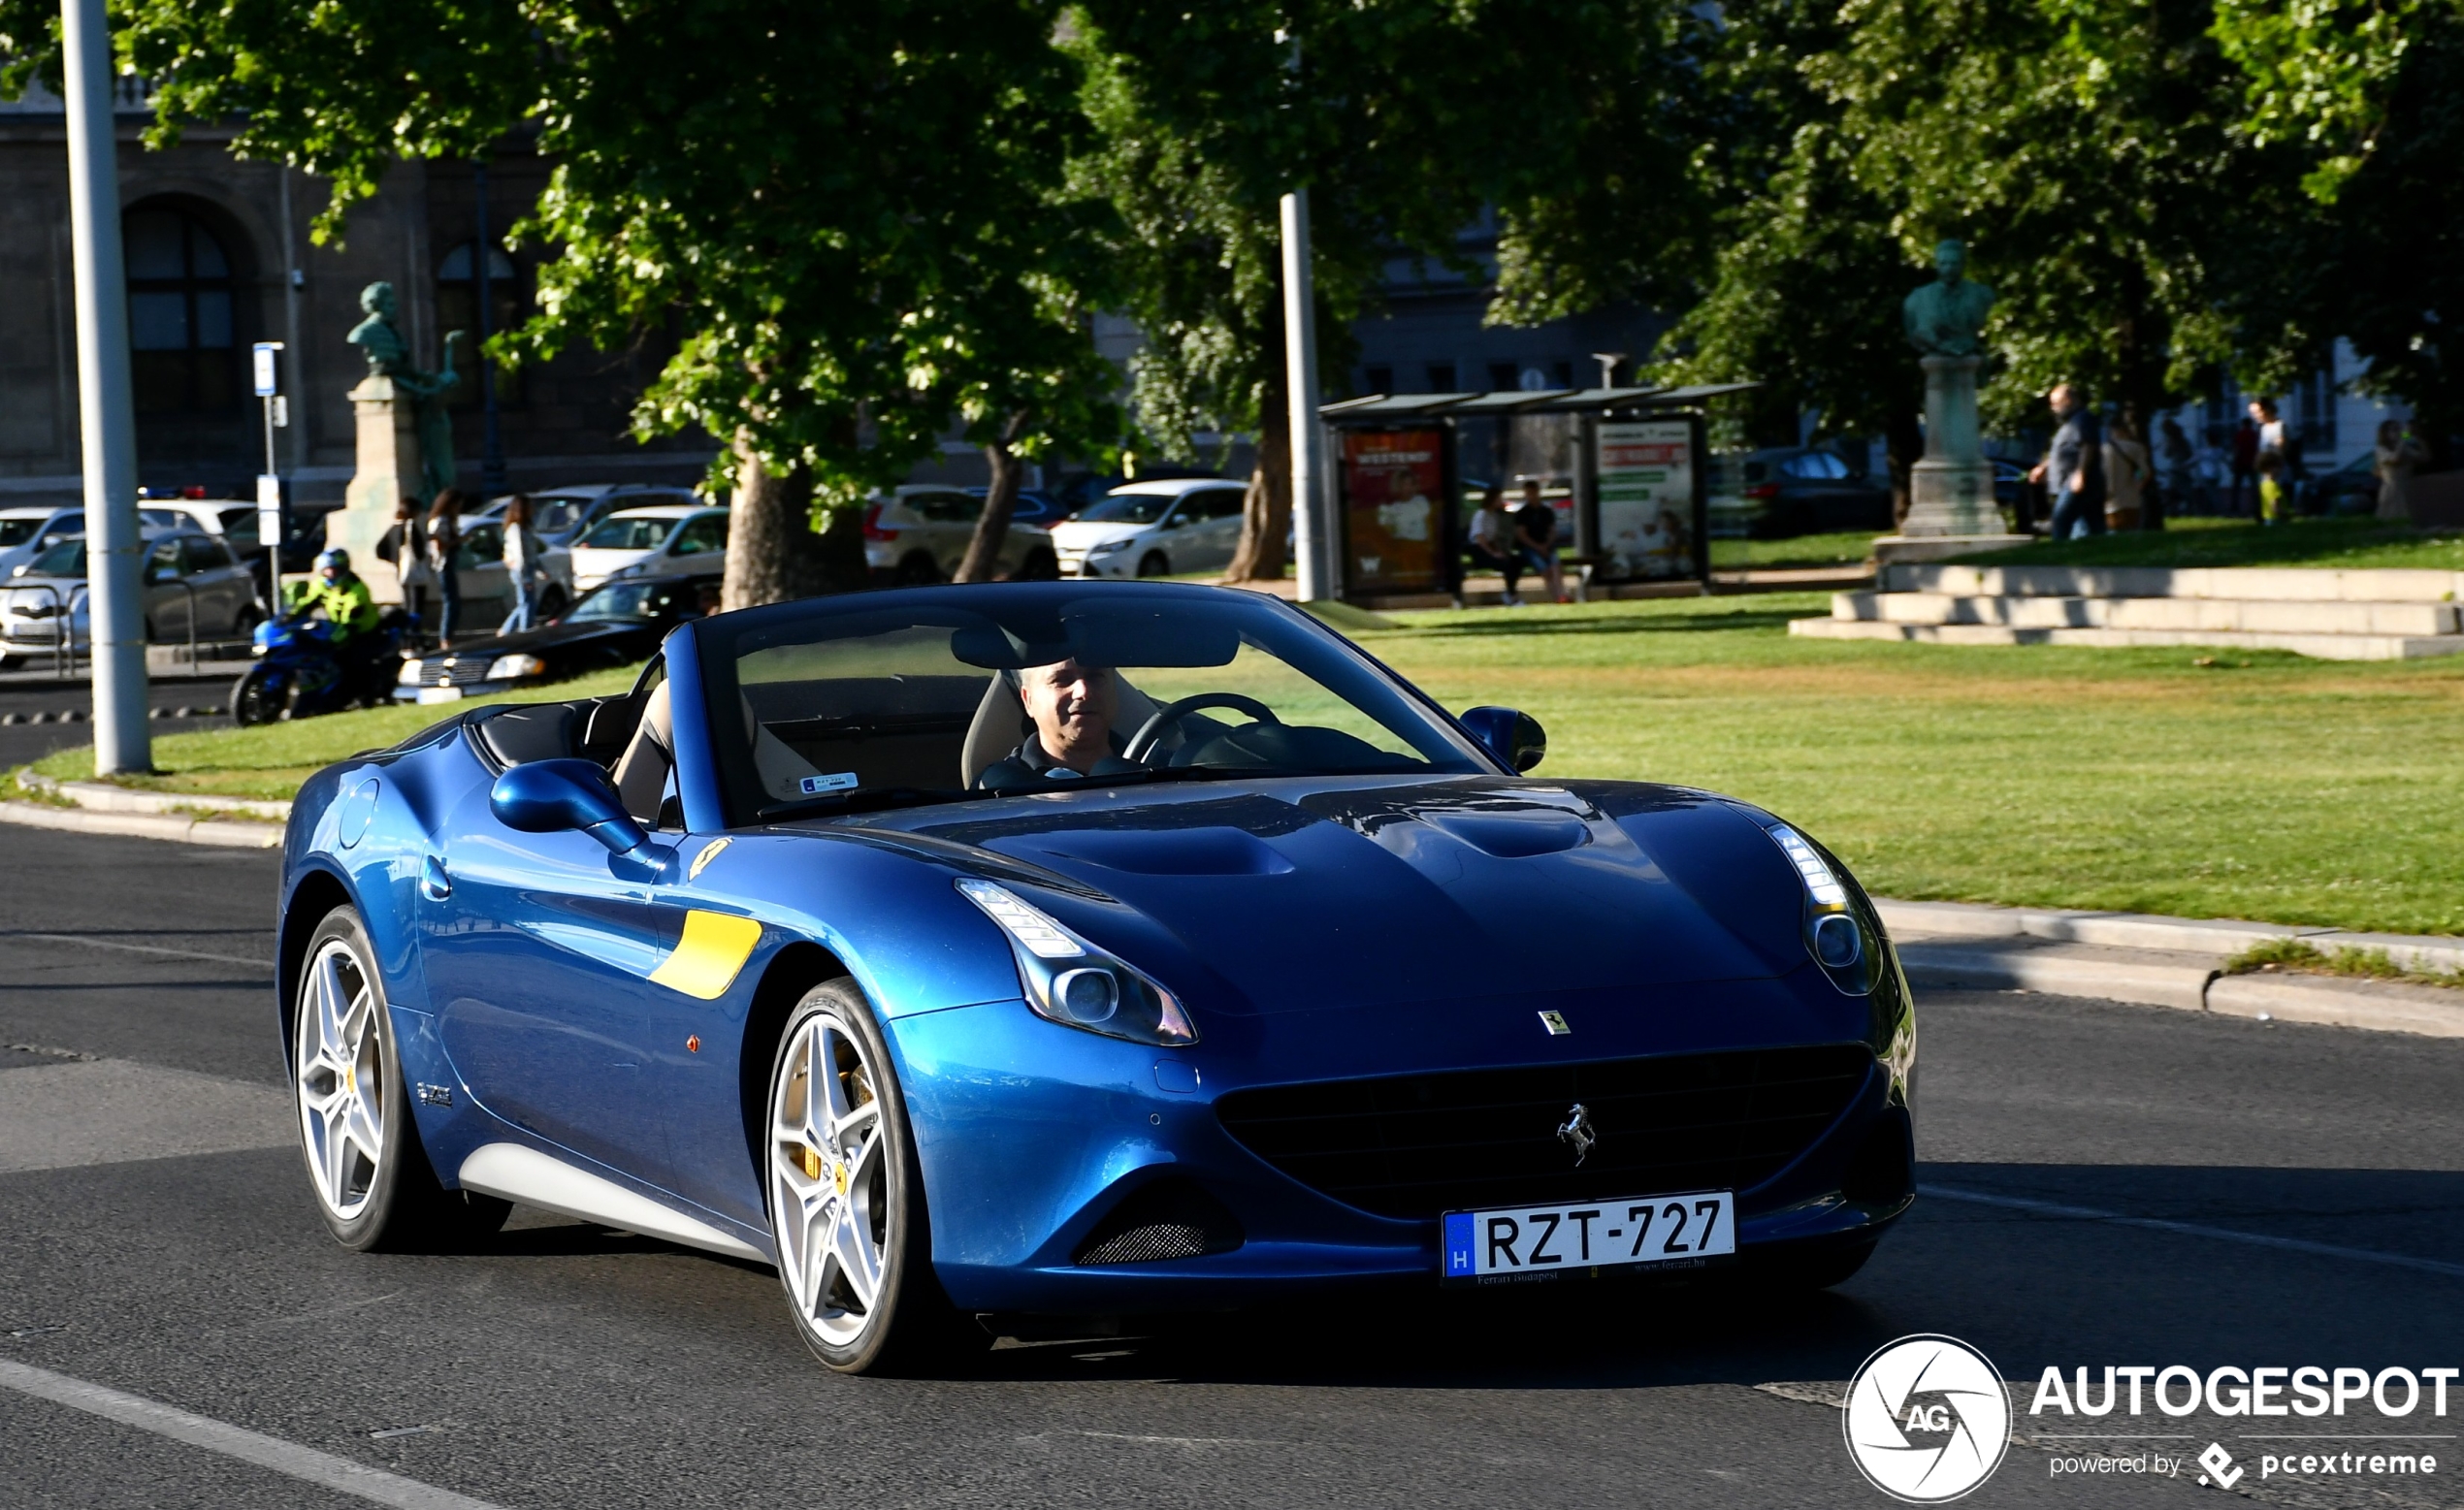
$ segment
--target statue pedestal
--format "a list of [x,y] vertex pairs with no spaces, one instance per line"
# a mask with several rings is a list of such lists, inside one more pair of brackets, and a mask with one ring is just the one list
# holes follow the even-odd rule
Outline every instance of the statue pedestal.
[[1899,534],[1876,540],[1877,562],[1932,560],[2026,544],[2029,536],[2007,533],[1995,499],[1994,470],[1983,456],[1977,412],[1976,378],[1981,357],[1926,356],[1920,359],[1926,375],[1926,454],[1912,468],[1910,506]]
[[384,604],[404,601],[397,571],[375,556],[375,545],[391,526],[401,498],[419,496],[422,468],[415,402],[386,376],[371,375],[349,392],[356,419],[356,469],[345,494],[345,507],[327,518],[326,543],[348,551],[354,571],[368,583],[373,596]]

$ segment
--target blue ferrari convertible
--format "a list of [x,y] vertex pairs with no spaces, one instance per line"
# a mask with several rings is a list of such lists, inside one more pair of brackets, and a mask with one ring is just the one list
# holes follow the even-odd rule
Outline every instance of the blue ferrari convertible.
[[313,777],[289,819],[280,903],[279,1014],[308,1170],[326,1225],[352,1248],[439,1247],[484,1238],[516,1202],[776,1267],[800,1334],[832,1368],[874,1370],[1042,1319],[1213,1310],[1342,1286],[1486,1286],[1670,1275],[1740,1284],[1822,1286],[1851,1275],[1912,1200],[1913,1012],[1906,983],[1871,904],[1836,857],[1753,805],[1684,787],[1538,779],[1542,730],[1510,708],[1450,714],[1348,641],[1272,597],[1186,585],[1053,582],[918,589],[790,602],[680,624],[628,695],[472,710]]

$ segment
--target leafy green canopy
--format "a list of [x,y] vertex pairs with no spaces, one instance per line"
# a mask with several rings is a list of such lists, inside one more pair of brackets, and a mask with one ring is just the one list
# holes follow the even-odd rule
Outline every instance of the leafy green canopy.
[[[934,447],[952,417],[1030,452],[1099,424],[1110,373],[1086,352],[1082,322],[1100,282],[1083,250],[1103,208],[1064,194],[1061,169],[1080,122],[1076,62],[1050,45],[1057,12],[1037,0],[875,0],[854,7],[767,0],[331,0],[309,7],[279,0],[114,0],[114,30],[125,67],[158,82],[157,143],[193,118],[238,119],[240,153],[278,159],[330,179],[334,197],[316,231],[332,237],[395,157],[478,157],[510,134],[530,131],[556,165],[549,189],[516,234],[553,249],[539,275],[536,318],[502,349],[548,355],[576,340],[619,348],[649,327],[671,325],[682,340],[634,416],[644,433],[701,426],[784,473],[808,468],[824,504],[896,479]],[[0,0],[0,48],[16,55],[15,80],[45,65],[52,10],[31,0]]]

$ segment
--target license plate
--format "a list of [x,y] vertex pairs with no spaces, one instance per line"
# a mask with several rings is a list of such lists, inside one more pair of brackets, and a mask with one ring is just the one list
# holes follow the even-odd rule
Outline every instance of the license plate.
[[1718,1191],[1617,1199],[1575,1204],[1446,1213],[1442,1219],[1443,1281],[1451,1283],[1491,1284],[1547,1279],[1609,1269],[1695,1268],[1736,1253],[1734,1192]]
[[419,704],[428,705],[463,700],[465,693],[460,687],[444,686],[420,689],[417,700]]

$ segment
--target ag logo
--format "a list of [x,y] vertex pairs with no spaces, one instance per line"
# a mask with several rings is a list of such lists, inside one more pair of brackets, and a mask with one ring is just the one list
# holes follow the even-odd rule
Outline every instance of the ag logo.
[[1860,1366],[1849,1387],[1842,1426],[1850,1455],[1868,1480],[1884,1493],[1912,1503],[1943,1503],[1965,1495],[1992,1475],[2007,1450],[2011,1422],[2009,1397],[1998,1372],[1984,1356],[1954,1337],[1919,1333],[1897,1340],[1878,1350]]

